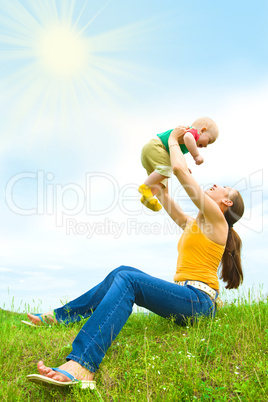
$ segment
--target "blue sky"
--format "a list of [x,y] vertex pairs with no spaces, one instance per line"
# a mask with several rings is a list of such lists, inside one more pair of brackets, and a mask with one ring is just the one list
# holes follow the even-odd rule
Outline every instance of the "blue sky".
[[[169,221],[165,213],[154,214],[141,206],[136,189],[145,179],[145,172],[140,163],[140,152],[143,145],[158,133],[182,124],[191,124],[197,117],[208,115],[217,122],[221,133],[217,142],[203,151],[204,165],[196,167],[190,157],[186,157],[193,174],[204,188],[215,183],[233,186],[241,190],[246,206],[245,215],[236,226],[244,244],[242,256],[245,274],[244,290],[263,284],[267,293],[267,159],[264,141],[267,130],[264,123],[267,112],[268,79],[267,40],[267,1],[260,1],[250,4],[241,1],[221,3],[210,1],[111,1],[3,0],[0,5],[0,81],[1,169],[0,173],[1,207],[0,250],[1,306],[9,307],[13,298],[15,306],[29,305],[34,309],[42,299],[43,310],[79,295],[100,280],[112,269],[120,265],[131,265],[171,281],[176,267],[177,243],[181,232]],[[196,212],[173,177],[170,192],[190,215]]]

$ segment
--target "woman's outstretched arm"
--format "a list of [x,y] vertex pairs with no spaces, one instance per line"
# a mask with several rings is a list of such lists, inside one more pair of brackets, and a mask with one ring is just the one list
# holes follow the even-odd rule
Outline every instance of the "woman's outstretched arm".
[[158,198],[162,205],[169,215],[177,225],[184,229],[187,224],[194,219],[194,218],[186,214],[185,213],[179,205],[179,204],[174,201],[170,195],[168,191],[168,188],[164,188],[160,190],[160,191],[157,195]]
[[193,202],[197,207],[204,215],[208,221],[215,223],[223,220],[223,215],[220,209],[216,203],[206,194],[190,173],[187,166],[186,161],[180,148],[178,144],[177,138],[184,132],[186,132],[186,129],[182,127],[176,127],[172,132],[169,139],[169,144],[171,164],[174,174],[178,179]]

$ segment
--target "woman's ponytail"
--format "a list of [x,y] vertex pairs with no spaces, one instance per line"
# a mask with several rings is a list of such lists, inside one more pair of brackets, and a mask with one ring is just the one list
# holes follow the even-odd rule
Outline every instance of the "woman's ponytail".
[[226,245],[224,253],[221,262],[222,269],[221,272],[220,279],[227,283],[226,289],[238,288],[238,287],[243,281],[243,276],[241,260],[241,254],[242,242],[239,236],[233,228],[233,224],[239,220],[242,216],[244,212],[244,205],[243,200],[239,192],[237,191],[229,198],[233,201],[233,205],[226,210],[224,214],[226,220],[229,226],[228,236]]
[[238,288],[243,281],[243,276],[241,260],[241,252],[242,242],[239,236],[233,228],[229,227],[228,237],[224,253],[221,261],[222,267],[220,278],[225,282],[227,282],[226,289]]

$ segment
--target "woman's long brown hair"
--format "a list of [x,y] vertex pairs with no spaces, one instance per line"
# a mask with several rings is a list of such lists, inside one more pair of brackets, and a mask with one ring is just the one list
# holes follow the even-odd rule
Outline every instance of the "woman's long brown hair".
[[233,205],[226,210],[224,214],[226,220],[229,226],[228,236],[226,245],[224,253],[221,262],[221,273],[220,278],[225,282],[227,282],[226,289],[238,288],[243,281],[243,275],[241,259],[241,254],[242,242],[238,234],[233,228],[233,224],[239,220],[242,216],[244,212],[244,205],[243,200],[239,192],[237,191],[229,198],[233,201]]

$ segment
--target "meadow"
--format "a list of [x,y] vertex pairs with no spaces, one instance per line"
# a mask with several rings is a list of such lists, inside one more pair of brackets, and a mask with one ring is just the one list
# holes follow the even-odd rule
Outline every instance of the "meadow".
[[36,364],[41,359],[48,365],[55,367],[63,363],[71,348],[72,341],[84,322],[69,325],[30,327],[21,323],[21,319],[27,319],[26,312],[21,313],[0,309],[1,341],[0,364],[1,368],[0,385],[0,401],[24,401],[164,401],[241,401],[245,402],[268,401],[268,301],[266,296],[257,301],[241,298],[225,304],[218,312],[214,320],[205,318],[192,325],[178,326],[170,319],[164,319],[153,314],[136,313],[131,315],[127,323],[109,350],[95,378],[98,387],[93,391],[76,388],[68,391],[34,385],[26,380],[26,374],[37,373]]

